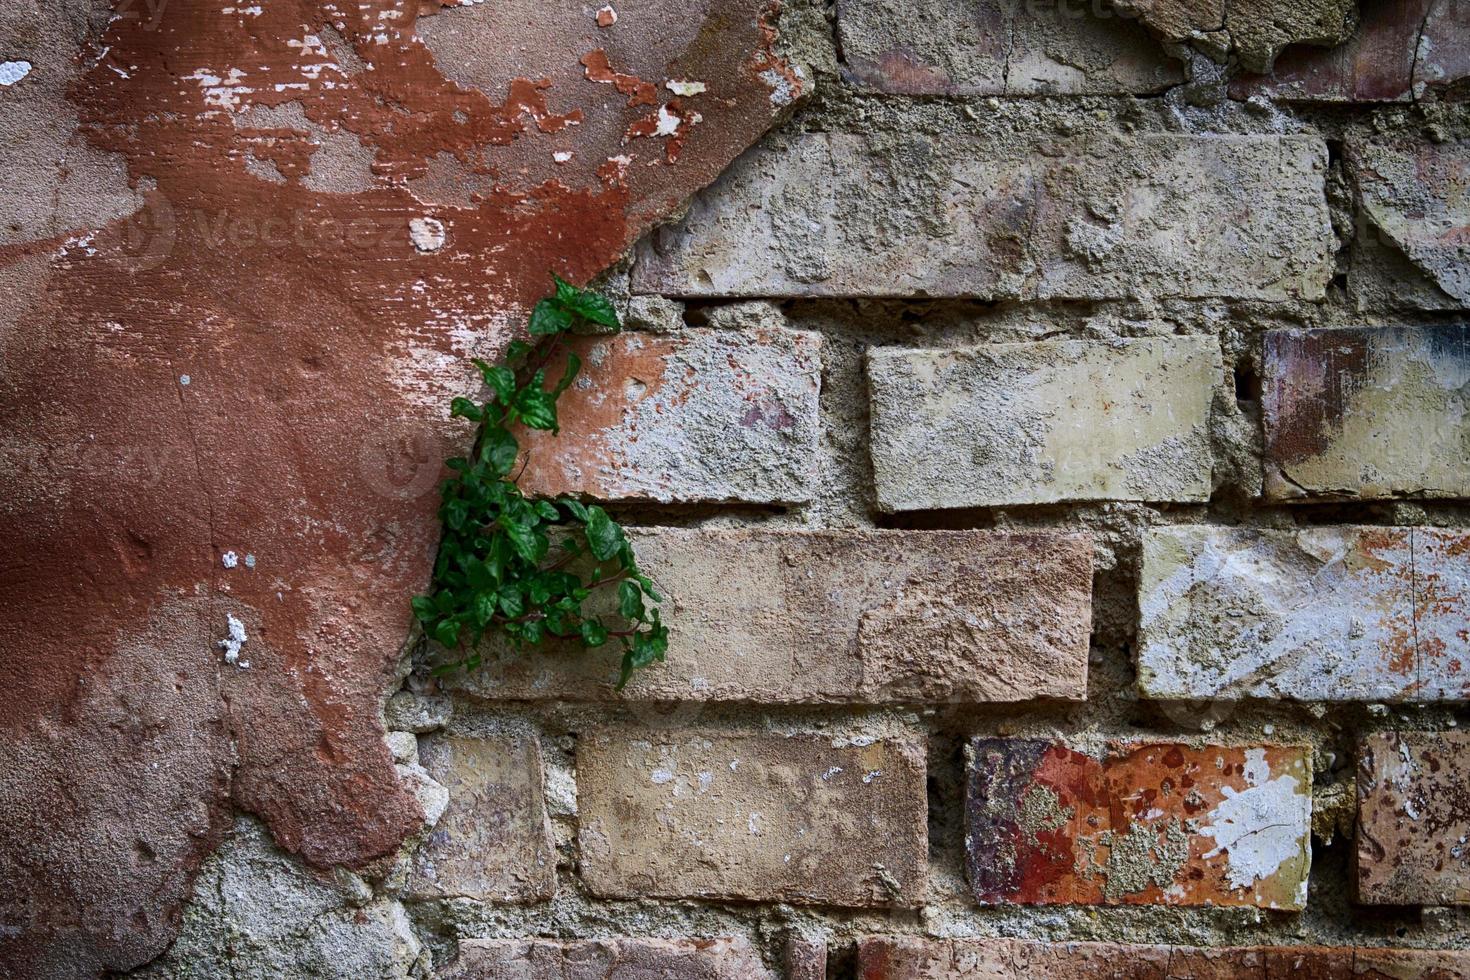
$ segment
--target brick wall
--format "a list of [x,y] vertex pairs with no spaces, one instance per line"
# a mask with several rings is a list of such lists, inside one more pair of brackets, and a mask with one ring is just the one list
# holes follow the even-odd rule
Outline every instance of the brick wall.
[[[417,908],[459,976],[903,978],[1060,977],[1470,977],[1470,876],[1470,745],[1455,727],[1470,720],[1470,245],[1470,115],[1452,97],[1462,65],[1429,70],[1402,47],[1405,23],[1374,10],[1343,47],[1288,46],[1275,72],[1252,76],[1087,5],[847,0],[787,10],[785,31],[816,69],[818,96],[647,240],[613,279],[635,332],[590,342],[595,407],[567,406],[563,434],[535,443],[534,483],[604,499],[634,524],[637,551],[668,597],[670,659],[616,695],[611,655],[488,653],[485,670],[435,689],[416,675],[407,686],[453,704],[447,733],[421,736],[420,754],[451,800],[430,839],[438,874]],[[1437,37],[1470,46],[1470,25],[1424,3]],[[476,746],[482,730],[509,718],[522,728]]]

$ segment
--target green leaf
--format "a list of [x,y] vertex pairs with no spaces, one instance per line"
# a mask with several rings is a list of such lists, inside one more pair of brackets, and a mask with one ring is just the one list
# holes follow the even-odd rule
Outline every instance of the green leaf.
[[496,610],[496,593],[489,591],[481,591],[475,595],[474,615],[477,626],[484,629],[494,617]]
[[509,368],[502,366],[495,366],[483,372],[487,384],[495,394],[498,401],[502,404],[508,404],[512,401],[515,391],[515,375]]
[[451,402],[451,417],[461,417],[478,422],[483,419],[483,413],[479,406],[469,399],[464,397],[456,397]]
[[606,643],[608,639],[608,630],[600,623],[594,620],[583,620],[578,628],[583,644],[589,647],[598,647]]
[[529,333],[533,336],[546,336],[560,333],[569,329],[573,321],[572,313],[552,299],[543,299],[537,303],[533,309],[528,326]]
[[545,500],[537,500],[534,505],[537,513],[547,522],[556,522],[561,520],[561,515],[554,505],[550,502]]
[[554,401],[571,385],[581,368],[582,362],[579,356],[574,353],[569,353],[565,372],[552,390],[551,396]]
[[415,596],[410,602],[416,618],[423,624],[435,617],[436,611],[432,602],[427,596]]
[[508,522],[502,517],[501,524],[517,554],[528,563],[538,563],[545,555],[550,545],[544,532],[539,532],[529,524]]
[[443,646],[451,649],[458,646],[461,628],[458,622],[452,619],[445,619],[437,623],[434,630],[434,638]]
[[570,498],[563,497],[558,502],[570,512],[576,519],[585,523],[589,516],[587,508],[580,502]]
[[520,414],[523,421],[529,428],[555,431],[557,427],[557,412],[554,398],[549,392],[533,386],[523,389],[518,393],[515,404],[517,410]]
[[600,561],[610,560],[621,549],[624,539],[623,531],[607,514],[600,506],[587,507],[587,519],[586,534],[589,546],[594,556]]
[[560,277],[559,275],[552,273],[555,291],[554,299],[557,303],[565,306],[574,302],[579,296],[583,295],[583,291]]
[[632,620],[641,620],[644,608],[642,596],[642,591],[637,582],[626,579],[619,584],[619,611],[623,617]]
[[497,477],[503,477],[511,472],[515,465],[519,454],[519,444],[515,437],[506,429],[499,427],[488,427],[482,432],[479,454],[480,460],[491,468]]
[[618,329],[620,325],[614,306],[607,298],[595,292],[581,292],[569,305],[571,311],[591,322],[613,329]]

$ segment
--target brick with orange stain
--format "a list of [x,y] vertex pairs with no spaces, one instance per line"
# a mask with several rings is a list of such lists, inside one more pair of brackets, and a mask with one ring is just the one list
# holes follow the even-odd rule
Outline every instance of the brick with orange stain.
[[695,329],[664,335],[630,333],[577,341],[584,372],[559,401],[561,434],[525,433],[521,439],[529,460],[519,485],[530,494],[579,494],[602,500],[651,500],[663,502],[735,501],[765,504],[799,503],[810,499],[816,475],[819,432],[820,337],[812,333],[772,328],[743,331]]
[[1171,743],[1114,744],[1098,756],[1043,739],[977,739],[970,745],[967,803],[967,868],[973,892],[980,904],[1159,904],[1251,906],[1292,910],[1305,907],[1310,856],[1311,782],[1308,749],[1296,746],[1194,747]]
[[1459,701],[1470,697],[1470,625],[1465,597],[1470,596],[1470,534],[1457,530],[1405,527],[1337,526],[1276,530],[1196,526],[1152,529],[1145,534],[1140,582],[1139,681],[1145,696],[1168,700],[1279,698],[1324,701]]

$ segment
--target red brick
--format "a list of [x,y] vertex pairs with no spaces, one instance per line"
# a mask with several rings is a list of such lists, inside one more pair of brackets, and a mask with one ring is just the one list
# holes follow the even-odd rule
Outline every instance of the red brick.
[[1100,759],[1057,743],[1025,739],[975,739],[970,746],[966,851],[971,886],[980,904],[1026,903],[1237,905],[1300,910],[1305,905],[1310,854],[1311,777],[1307,749],[1287,746],[1193,748],[1175,744],[1116,744]]
[[629,938],[605,940],[563,941],[540,939],[518,940],[460,940],[458,959],[448,971],[438,974],[448,980],[647,980],[778,980],[777,974],[767,969],[747,939],[738,936],[707,939],[659,939]]
[[939,939],[919,936],[877,936],[859,940],[858,980],[1287,980],[1353,980],[1462,980],[1470,975],[1470,952],[1434,950],[1383,950],[1354,947],[1230,947],[1211,949],[1179,946],[1085,942],[1045,942],[1000,938]]
[[1387,732],[1368,737],[1359,748],[1357,861],[1359,900],[1365,904],[1418,905],[1470,904],[1470,732]]

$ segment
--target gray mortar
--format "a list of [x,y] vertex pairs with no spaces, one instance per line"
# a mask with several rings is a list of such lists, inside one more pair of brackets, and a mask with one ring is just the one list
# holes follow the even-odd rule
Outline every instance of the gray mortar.
[[[1470,708],[1261,703],[1155,704],[1137,698],[1132,661],[1140,533],[1152,525],[1202,523],[1287,528],[1300,524],[1411,523],[1470,528],[1470,505],[1407,501],[1292,507],[1259,505],[1259,405],[1237,400],[1227,372],[1217,388],[1212,433],[1216,494],[1207,505],[1069,504],[878,517],[873,504],[863,352],[871,345],[948,346],[1050,338],[1204,334],[1219,338],[1227,367],[1259,368],[1261,335],[1270,328],[1454,322],[1465,314],[1408,309],[1388,280],[1403,271],[1381,258],[1349,294],[1334,288],[1323,303],[1156,300],[1018,303],[858,300],[693,304],[681,311],[684,321],[729,329],[768,324],[777,317],[823,334],[822,428],[816,498],[807,506],[773,514],[762,508],[618,508],[619,517],[657,524],[785,527],[1082,528],[1095,535],[1094,620],[1088,700],[1080,704],[967,705],[903,709],[769,708],[733,705],[542,705],[457,702],[451,729],[525,724],[541,732],[558,860],[556,899],[529,907],[440,900],[401,903],[418,942],[443,965],[459,938],[530,936],[573,938],[746,934],[771,966],[779,966],[788,932],[827,936],[833,947],[831,977],[852,977],[851,939],[873,933],[1232,945],[1321,943],[1470,948],[1470,918],[1453,910],[1362,909],[1350,905],[1354,744],[1359,736],[1394,727],[1433,729],[1470,724]],[[930,899],[919,911],[879,912],[696,901],[607,901],[588,897],[575,873],[577,816],[572,784],[577,733],[618,720],[657,726],[744,724],[776,728],[849,731],[854,725],[925,733],[930,771]],[[1312,884],[1307,911],[1293,915],[1239,908],[975,906],[964,878],[963,743],[975,735],[1061,738],[1094,749],[1109,738],[1149,737],[1233,743],[1272,741],[1310,744],[1316,771]],[[1191,82],[1154,98],[914,99],[863,95],[842,87],[829,7],[818,0],[788,0],[782,42],[817,78],[818,94],[771,139],[803,130],[849,129],[870,134],[874,154],[896,154],[917,136],[957,134],[993,143],[1015,144],[1018,133],[1115,128],[1122,132],[1317,133],[1334,145],[1357,133],[1406,133],[1445,139],[1470,136],[1470,106],[1441,104],[1317,109],[1234,102],[1222,96],[1222,76],[1196,59]],[[399,903],[384,868],[344,889],[371,920],[354,926],[341,913],[349,898],[258,841],[248,845],[268,855],[257,878],[280,890],[287,907],[320,902],[310,932],[287,925],[283,957],[303,948],[338,950],[346,937],[381,938]],[[240,860],[228,844],[201,873],[180,940],[143,977],[251,977],[231,957],[247,935],[248,907],[231,905],[218,890],[220,869]],[[1117,875],[1117,888],[1137,888],[1139,868],[1178,857],[1155,837]],[[676,329],[674,305],[645,301],[629,322],[638,329]],[[1330,195],[1339,235],[1358,229],[1350,187],[1340,186]],[[910,216],[873,214],[864,219],[880,227],[910,228]],[[1026,798],[1027,820],[1051,821],[1044,799]],[[343,971],[344,958],[322,976],[373,977],[371,969]],[[613,272],[608,281],[627,305],[626,273]],[[393,968],[418,969],[408,943]],[[426,694],[433,685],[416,673],[407,685]],[[1364,251],[1348,242],[1341,261],[1356,262]]]

